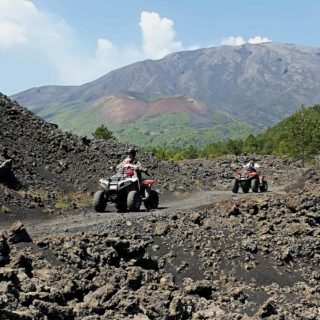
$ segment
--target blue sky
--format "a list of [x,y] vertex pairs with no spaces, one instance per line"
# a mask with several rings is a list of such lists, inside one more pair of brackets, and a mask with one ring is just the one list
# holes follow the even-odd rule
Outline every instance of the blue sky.
[[246,42],[255,43],[267,41],[301,44],[320,47],[320,1],[312,0],[305,1],[297,0],[242,0],[82,0],[0,0],[0,64],[1,68],[0,91],[9,95],[32,87],[53,84],[76,85],[91,81],[119,67],[148,58],[155,59],[161,58],[170,52],[222,45],[240,45]]

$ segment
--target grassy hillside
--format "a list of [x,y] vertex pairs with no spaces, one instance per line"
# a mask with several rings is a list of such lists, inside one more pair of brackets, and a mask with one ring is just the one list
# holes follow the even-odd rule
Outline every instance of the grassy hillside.
[[280,155],[284,154],[293,155],[299,155],[299,152],[304,152],[312,154],[319,153],[320,151],[320,105],[316,105],[308,108],[301,106],[299,110],[276,125],[257,135],[256,139],[257,143],[257,149],[260,153]]
[[301,106],[298,111],[264,132],[257,135],[249,134],[243,139],[229,139],[208,144],[204,147],[190,143],[186,148],[172,147],[171,148],[161,147],[152,149],[159,159],[179,159],[205,157],[213,158],[219,156],[227,154],[238,154],[249,153],[283,155],[290,156],[296,158],[302,159],[303,162],[320,153],[320,105],[316,105],[308,108]]
[[177,114],[171,113],[165,113],[156,117],[145,119],[143,118],[134,123],[123,125],[119,128],[115,128],[114,133],[118,136],[120,140],[144,146],[156,146],[183,147],[192,144],[202,146],[213,142],[227,139],[228,137],[232,138],[245,137],[250,132],[257,132],[256,128],[249,124],[239,120],[234,117],[216,112],[212,117],[212,125],[206,126],[199,125],[196,127],[192,126],[191,121],[186,113],[181,113]]

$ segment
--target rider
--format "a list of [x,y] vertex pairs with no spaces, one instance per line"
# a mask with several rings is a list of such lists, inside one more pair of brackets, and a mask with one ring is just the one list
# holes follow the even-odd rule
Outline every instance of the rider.
[[[249,163],[246,164],[242,167],[245,169],[249,171],[252,171],[257,172],[257,169],[260,169],[260,165],[257,163],[256,163],[254,158],[251,158],[249,162]],[[259,182],[261,186],[263,184],[262,177],[259,173],[258,177],[259,175]]]
[[260,168],[260,165],[257,163],[255,163],[255,159],[253,158],[251,158],[249,162],[250,163],[245,164],[243,167],[243,168],[248,170],[252,170],[257,171],[255,170]]
[[138,177],[139,181],[141,181],[141,172],[145,172],[147,175],[148,173],[147,169],[143,168],[141,163],[136,159],[136,151],[134,147],[131,147],[126,153],[127,157],[116,167],[117,170],[124,169],[126,168],[128,164],[130,164],[134,165],[135,171]]

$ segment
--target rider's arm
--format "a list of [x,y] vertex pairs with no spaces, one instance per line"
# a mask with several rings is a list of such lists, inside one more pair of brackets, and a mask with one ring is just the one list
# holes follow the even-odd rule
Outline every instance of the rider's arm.
[[248,169],[250,167],[250,163],[248,163],[243,166],[244,169]]
[[138,170],[145,173],[148,173],[148,170],[146,168],[142,167],[142,166],[141,162],[138,161],[135,165]]
[[116,170],[120,170],[120,169],[124,168],[124,166],[126,163],[126,159],[121,162],[121,163],[116,166]]
[[139,169],[146,174],[149,175],[148,173],[148,169],[144,168]]

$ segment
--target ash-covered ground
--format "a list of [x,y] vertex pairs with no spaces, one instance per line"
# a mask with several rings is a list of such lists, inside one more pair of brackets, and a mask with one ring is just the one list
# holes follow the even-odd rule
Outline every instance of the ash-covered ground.
[[107,168],[121,159],[127,147],[115,141],[96,141],[62,132],[56,126],[45,122],[1,94],[0,99],[0,149],[1,153],[0,186],[0,319],[213,319],[320,319],[320,182],[319,166],[302,169],[292,160],[269,156],[257,157],[269,179],[270,191],[266,193],[232,195],[230,189],[231,176],[248,159],[233,156],[212,160],[198,160],[178,162],[158,162],[149,154],[139,152],[140,157],[155,177],[160,195],[160,209],[150,212],[116,214],[111,206],[105,213],[96,214],[91,209],[90,200],[99,177],[110,174]]

